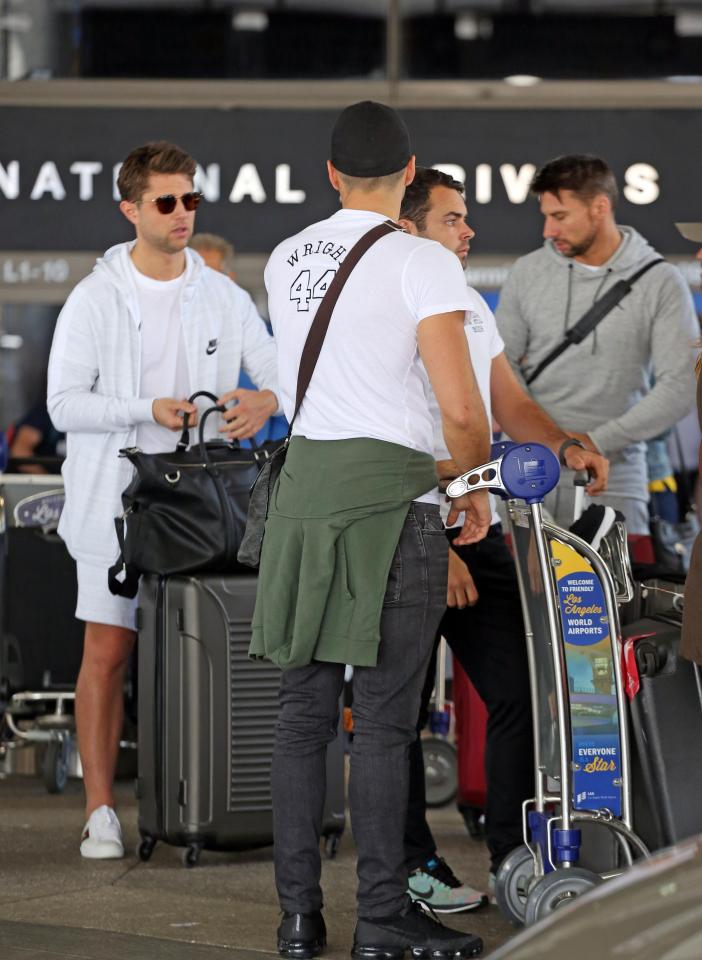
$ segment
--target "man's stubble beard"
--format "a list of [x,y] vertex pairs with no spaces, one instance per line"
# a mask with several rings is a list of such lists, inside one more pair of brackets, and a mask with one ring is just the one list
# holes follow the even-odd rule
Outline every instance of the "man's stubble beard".
[[162,253],[172,255],[183,252],[188,245],[192,233],[181,241],[178,241],[177,245],[166,239],[161,240],[153,245]]
[[589,251],[597,238],[598,232],[596,227],[585,240],[577,244],[570,244],[568,250],[564,251],[559,251],[567,258],[572,259],[585,254]]

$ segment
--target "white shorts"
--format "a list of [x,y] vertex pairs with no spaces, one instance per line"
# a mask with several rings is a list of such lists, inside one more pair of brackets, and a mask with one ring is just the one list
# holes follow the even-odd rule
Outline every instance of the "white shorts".
[[75,616],[84,621],[123,627],[132,630],[136,630],[136,619],[137,597],[131,599],[113,595],[109,590],[107,567],[100,567],[77,560],[78,599]]

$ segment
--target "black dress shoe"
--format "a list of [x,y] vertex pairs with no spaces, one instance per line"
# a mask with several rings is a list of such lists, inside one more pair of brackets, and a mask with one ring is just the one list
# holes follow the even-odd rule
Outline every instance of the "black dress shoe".
[[294,960],[308,960],[319,955],[326,944],[326,929],[323,917],[319,910],[312,913],[284,913],[282,922],[277,931],[278,941],[277,946],[280,956]]
[[483,945],[481,938],[468,933],[463,933],[443,926],[439,920],[422,908],[418,902],[410,902],[399,914],[382,918],[358,918],[351,955],[354,960],[402,960],[409,949],[413,960],[466,960],[481,954]]

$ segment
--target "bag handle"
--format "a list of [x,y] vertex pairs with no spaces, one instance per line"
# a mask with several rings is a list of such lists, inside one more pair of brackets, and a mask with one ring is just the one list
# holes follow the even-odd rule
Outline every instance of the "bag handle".
[[208,417],[213,413],[217,412],[222,413],[226,409],[224,405],[216,404],[203,412],[199,422],[199,446],[200,456],[203,463],[210,472],[216,471],[216,467],[212,464],[204,437],[204,428]]
[[374,227],[360,238],[347,254],[335,275],[320,304],[311,325],[303,348],[298,375],[295,410],[291,419],[285,443],[290,440],[293,424],[299,412],[303,399],[308,388],[328,329],[332,313],[344,286],[355,266],[372,245],[384,236],[394,232],[402,232],[402,228],[391,220],[387,220]]
[[562,342],[555,347],[529,376],[524,379],[528,387],[538,377],[572,344],[581,343],[631,290],[636,281],[657,264],[665,262],[664,258],[658,258],[647,263],[629,278],[620,280],[611,287],[603,296],[596,300],[586,312],[566,334]]
[[[176,451],[180,451],[187,450],[190,442],[189,433],[189,413],[185,412],[183,420],[183,429],[179,440],[176,446]],[[193,403],[199,397],[206,397],[216,404],[218,398],[213,394],[208,391],[203,390],[195,392],[188,398],[188,402]]]
[[[191,404],[196,398],[204,396],[213,401],[214,405],[206,410],[200,423],[199,436],[199,443],[202,451],[204,442],[202,425],[206,416],[210,413],[216,410],[223,413],[227,408],[223,405],[218,405],[216,396],[208,391],[203,390],[195,393],[187,399]],[[176,451],[182,451],[187,450],[190,444],[189,429],[189,415],[186,411],[184,415],[183,428],[180,438],[176,446]],[[250,437],[249,441],[252,450],[256,451],[260,447],[254,437]],[[233,449],[238,449],[240,446],[240,441],[236,439],[229,440],[229,446]],[[204,462],[210,462],[206,458]]]

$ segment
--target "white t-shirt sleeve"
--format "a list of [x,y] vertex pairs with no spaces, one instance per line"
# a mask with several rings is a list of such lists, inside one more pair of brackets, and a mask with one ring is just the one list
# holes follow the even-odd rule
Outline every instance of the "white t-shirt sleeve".
[[248,292],[235,285],[237,312],[242,326],[242,366],[258,390],[269,389],[279,398],[276,347]]
[[489,344],[490,358],[494,360],[498,356],[504,351],[505,347],[504,342],[499,332],[494,314],[485,300],[479,292],[469,287],[469,289],[476,301],[473,307],[483,317],[489,337]]
[[468,308],[469,302],[464,272],[457,257],[438,243],[433,241],[424,241],[416,247],[409,256],[405,265],[402,277],[402,290],[407,304],[417,323],[430,316],[459,310],[464,311]]

